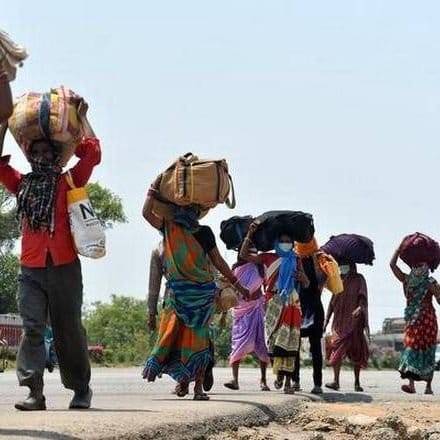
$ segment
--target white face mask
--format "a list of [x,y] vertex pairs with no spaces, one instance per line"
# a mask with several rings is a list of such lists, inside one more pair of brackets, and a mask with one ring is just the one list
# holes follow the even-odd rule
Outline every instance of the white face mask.
[[279,248],[280,246],[281,251],[286,252],[291,251],[293,247],[293,244],[291,243],[279,243]]
[[339,268],[341,275],[347,275],[350,270],[350,266],[348,265],[340,265]]

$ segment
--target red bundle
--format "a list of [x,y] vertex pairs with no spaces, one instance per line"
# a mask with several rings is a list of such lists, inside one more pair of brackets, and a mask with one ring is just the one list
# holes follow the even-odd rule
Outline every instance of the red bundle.
[[418,232],[407,236],[403,240],[400,249],[400,258],[411,268],[418,266],[425,263],[429,266],[431,270],[435,270],[440,265],[440,247],[438,243],[428,236]]

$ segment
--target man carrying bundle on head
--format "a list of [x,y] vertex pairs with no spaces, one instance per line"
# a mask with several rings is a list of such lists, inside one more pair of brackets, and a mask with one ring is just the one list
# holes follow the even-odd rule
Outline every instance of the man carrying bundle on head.
[[[0,157],[0,182],[17,197],[17,217],[22,233],[21,272],[19,276],[19,310],[23,320],[24,333],[17,357],[17,374],[20,385],[29,387],[30,393],[26,399],[15,404],[18,410],[45,410],[46,405],[43,389],[43,375],[46,361],[44,339],[47,318],[49,312],[62,381],[65,387],[75,392],[68,408],[90,408],[92,392],[89,386],[90,368],[86,336],[81,321],[81,314],[83,291],[81,267],[70,229],[67,205],[67,193],[70,188],[60,162],[64,149],[64,144],[52,140],[49,133],[27,141],[24,150],[32,171],[24,175],[9,165],[10,156]],[[73,182],[78,187],[84,186],[88,181],[95,165],[99,164],[101,157],[100,146],[85,118],[87,106],[84,102],[78,116],[84,123],[84,137],[73,145],[75,155],[81,160],[69,171]],[[0,136],[0,156],[7,125],[3,124]],[[26,124],[22,122],[20,129],[27,130]]]

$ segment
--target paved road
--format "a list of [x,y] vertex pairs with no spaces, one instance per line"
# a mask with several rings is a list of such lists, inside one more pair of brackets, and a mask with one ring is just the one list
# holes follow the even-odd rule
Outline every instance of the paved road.
[[[271,419],[281,411],[293,410],[298,400],[315,398],[305,392],[311,389],[311,370],[303,370],[303,392],[290,397],[275,391],[265,393],[258,391],[258,369],[241,369],[241,391],[229,391],[221,385],[231,377],[229,369],[215,368],[215,384],[209,402],[194,402],[189,396],[181,400],[172,395],[173,382],[167,377],[150,384],[141,381],[139,368],[121,369],[100,368],[93,371],[92,385],[94,392],[93,411],[67,411],[67,407],[72,394],[61,386],[57,372],[46,375],[46,393],[48,412],[23,413],[13,409],[14,402],[25,394],[26,389],[17,386],[14,372],[0,373],[0,438],[9,440],[26,439],[60,439],[67,440],[86,439],[157,438],[179,438],[179,434],[188,436],[192,429],[208,429],[214,422],[216,428],[224,428],[231,424],[250,423]],[[365,393],[354,393],[351,371],[342,371],[341,392],[324,393],[323,398],[327,401],[348,401],[363,404],[373,401],[393,401],[402,400],[425,401],[440,401],[440,381],[434,380],[434,391],[439,394],[432,396],[423,396],[421,384],[416,395],[405,395],[399,391],[400,381],[397,372],[365,371],[362,376]],[[324,378],[331,379],[331,370],[325,370]]]

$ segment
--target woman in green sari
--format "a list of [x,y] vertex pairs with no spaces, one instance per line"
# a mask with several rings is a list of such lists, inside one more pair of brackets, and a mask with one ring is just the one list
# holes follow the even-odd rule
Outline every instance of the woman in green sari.
[[160,374],[168,374],[178,382],[177,395],[181,398],[188,393],[189,383],[195,380],[194,393],[194,400],[208,400],[209,398],[203,391],[203,381],[205,370],[212,357],[209,347],[209,326],[214,310],[216,287],[212,265],[242,294],[244,298],[248,298],[249,292],[241,286],[237,279],[219,253],[212,230],[207,226],[202,226],[198,224],[199,209],[195,206],[184,208],[176,207],[173,221],[166,221],[153,212],[153,200],[158,190],[154,186],[149,190],[143,210],[143,216],[151,225],[162,232],[164,236],[164,248],[167,283],[170,293],[166,300],[160,323],[157,342],[143,369],[143,378],[153,382]]

